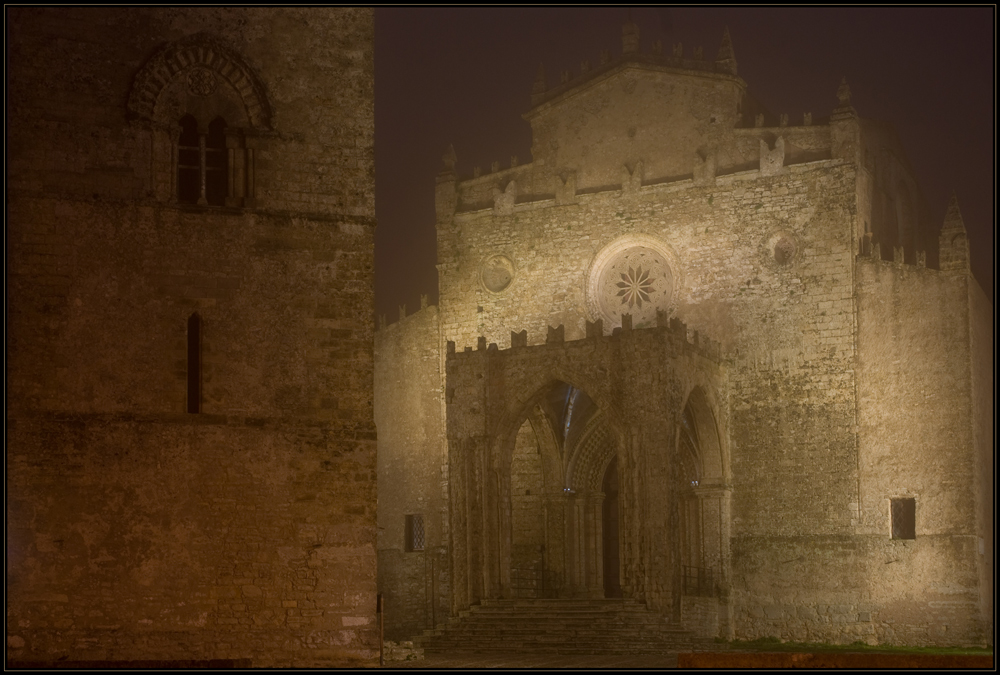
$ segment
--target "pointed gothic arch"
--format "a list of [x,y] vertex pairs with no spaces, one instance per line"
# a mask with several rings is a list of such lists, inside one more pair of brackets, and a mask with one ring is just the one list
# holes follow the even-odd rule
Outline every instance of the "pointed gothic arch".
[[729,539],[728,522],[730,491],[727,480],[728,466],[719,425],[717,400],[709,388],[701,384],[694,384],[685,398],[677,433],[677,456],[678,524],[679,555],[682,571],[681,593],[687,596],[716,596],[724,592],[728,582]]
[[[582,382],[585,378],[548,373],[531,394],[514,402],[499,424],[493,447],[496,464],[501,508],[498,514],[498,526],[501,531],[498,567],[500,593],[521,598],[525,589],[517,587],[526,567],[533,564],[546,575],[547,594],[565,597],[604,597],[602,518],[604,493],[601,486],[608,465],[618,457],[621,434],[590,391],[571,382]],[[522,475],[531,459],[525,451],[529,435],[536,444],[543,494],[541,499],[529,500],[530,495],[517,493],[531,489]],[[549,399],[558,399],[565,394],[578,394],[576,412],[570,404],[560,414]],[[524,532],[519,531],[525,519],[524,507],[530,502],[536,502],[535,522]],[[530,554],[532,545],[539,549],[533,559]],[[616,527],[613,534],[617,546],[618,532]]]

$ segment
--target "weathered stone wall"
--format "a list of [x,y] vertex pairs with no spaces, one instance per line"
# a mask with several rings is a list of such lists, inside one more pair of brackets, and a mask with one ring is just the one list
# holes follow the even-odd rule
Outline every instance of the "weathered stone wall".
[[[714,73],[669,77],[670,70],[647,66],[628,68],[626,73],[613,69],[568,93],[536,107],[526,116],[532,125],[532,160],[549,168],[552,176],[561,169],[573,169],[577,187],[581,189],[621,184],[625,164],[632,170],[639,161],[647,177],[690,176],[698,153],[719,144],[720,138],[738,125],[740,105],[746,84],[733,75]],[[751,157],[725,161],[730,165],[756,160],[756,147]]]
[[[444,436],[442,358],[437,306],[429,306],[377,332],[375,342],[376,365],[375,381],[376,424],[379,431],[379,492],[379,588],[384,597],[386,639],[401,640],[415,635],[448,618],[449,564],[444,549],[448,541],[447,481],[448,477],[447,452]],[[405,523],[407,515],[423,516],[425,549],[407,552]]]
[[[589,264],[604,246],[621,238],[644,234],[662,240],[676,255],[674,308],[690,327],[722,342],[724,348],[764,354],[759,358],[785,360],[792,358],[798,325],[792,318],[783,319],[788,304],[794,313],[814,311],[817,317],[829,314],[829,306],[815,307],[807,301],[815,294],[831,295],[816,302],[833,302],[835,296],[826,290],[825,277],[834,275],[833,284],[850,288],[849,265],[842,264],[852,255],[853,243],[845,228],[850,218],[848,197],[853,197],[853,170],[836,162],[818,162],[789,167],[783,175],[762,179],[755,170],[718,178],[716,186],[694,186],[690,180],[642,187],[633,192],[620,190],[578,195],[576,204],[558,206],[550,201],[515,206],[513,213],[504,217],[491,210],[457,215],[441,235],[442,324],[444,336],[460,346],[473,345],[480,334],[503,347],[510,344],[509,332],[527,329],[531,343],[543,341],[549,325],[566,324],[566,339],[583,338],[587,314],[586,285]],[[482,263],[493,254],[509,257],[515,269],[512,283],[501,293],[490,292],[481,281]],[[790,266],[775,262],[772,238],[785,232],[794,239],[796,253]],[[832,265],[812,272],[811,262],[830,256]],[[760,315],[768,310],[777,315],[768,326]],[[451,246],[450,238],[460,231],[462,246]],[[821,283],[804,283],[802,270]],[[810,355],[820,348],[813,343]]]
[[682,624],[686,629],[691,630],[700,635],[711,636],[717,636],[720,631],[719,601],[715,597],[683,596],[682,601]]
[[[256,666],[371,664],[377,657],[375,610],[375,433],[372,408],[373,140],[373,24],[369,10],[194,9],[21,9],[10,11],[8,287],[8,657],[19,660],[248,659]],[[260,91],[243,81],[242,96],[262,96],[271,117],[264,128],[238,129],[256,143],[256,200],[228,207],[179,206],[171,192],[171,149],[156,146],[161,122],[128,112],[135,78],[165,44],[220,45],[259,78]],[[187,413],[187,320],[194,311],[202,317],[200,413]],[[193,71],[163,72],[164,91]],[[234,70],[215,71],[217,87]]]
[[[950,207],[940,249],[922,197],[891,125],[859,119],[843,82],[830,118],[775,119],[748,96],[723,47],[717,62],[630,52],[549,89],[540,78],[532,92],[532,160],[458,178],[451,156],[436,183],[440,341],[454,341],[458,353],[449,357],[446,389],[454,587],[452,611],[507,591],[506,564],[526,556],[517,543],[538,539],[522,514],[543,509],[547,551],[561,554],[568,595],[600,594],[601,499],[597,488],[574,495],[570,436],[554,450],[537,438],[543,475],[565,479],[566,495],[526,495],[526,454],[510,453],[533,445],[516,434],[547,391],[569,385],[585,391],[602,411],[601,462],[619,459],[623,592],[674,618],[726,637],[942,644],[988,640],[992,559],[992,354],[992,309],[968,277],[967,242],[956,203]],[[668,317],[685,322],[694,345],[708,337],[720,344],[722,378],[691,379],[690,364],[664,358],[648,341]],[[679,416],[692,399],[717,461],[701,457],[701,484],[675,453]],[[687,558],[716,570],[720,595],[715,606],[681,595],[678,568],[682,535],[702,548]],[[918,539],[892,540],[888,528],[890,498],[917,495]],[[682,533],[679,501],[667,487],[690,478],[684,489],[701,510]],[[551,547],[553,524],[563,538]]]
[[[860,486],[863,518],[858,532],[873,536],[869,594],[880,604],[874,618],[877,629],[888,637],[915,643],[977,642],[985,637],[979,613],[980,595],[978,537],[976,518],[979,475],[974,398],[985,394],[974,390],[970,373],[986,364],[973,361],[971,328],[984,320],[973,315],[968,276],[860,257],[858,296]],[[890,499],[903,497],[916,499],[916,540],[891,540]]]
[[994,600],[994,547],[995,510],[994,488],[995,464],[994,459],[995,447],[993,403],[995,382],[994,359],[994,307],[970,274],[969,281],[971,360],[973,435],[976,453],[977,503],[978,556],[980,611],[987,640],[992,643]]
[[540,567],[544,564],[545,524],[544,512],[545,489],[540,448],[530,422],[526,420],[518,432],[511,462],[511,567],[526,569]]

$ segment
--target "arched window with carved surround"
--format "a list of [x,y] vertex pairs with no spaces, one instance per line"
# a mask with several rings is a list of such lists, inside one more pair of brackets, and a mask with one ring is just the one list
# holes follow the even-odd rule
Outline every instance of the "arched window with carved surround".
[[252,207],[256,205],[255,152],[262,137],[270,131],[270,108],[260,79],[233,50],[211,36],[197,35],[168,45],[152,56],[136,75],[128,102],[129,114],[147,127],[151,146],[151,169],[148,190],[158,201],[208,207]]

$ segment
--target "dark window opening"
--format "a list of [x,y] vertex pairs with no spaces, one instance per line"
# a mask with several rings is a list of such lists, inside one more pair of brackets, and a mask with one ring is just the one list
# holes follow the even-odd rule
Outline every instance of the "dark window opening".
[[185,115],[180,121],[181,131],[178,142],[177,165],[177,198],[180,203],[219,206],[225,205],[229,190],[229,160],[226,139],[226,122],[219,116],[209,124],[207,136],[199,132],[197,121],[192,115]]
[[406,515],[405,528],[405,550],[408,552],[420,551],[424,550],[425,542],[423,519],[421,514]]
[[891,499],[891,517],[892,539],[915,539],[915,500],[912,498]]
[[205,181],[206,199],[209,205],[224,206],[227,195],[228,171],[228,153],[225,134],[226,124],[222,118],[217,118],[209,124],[209,132],[206,140],[205,161]]
[[195,313],[188,318],[187,343],[187,413],[200,413],[201,391],[201,322],[199,314]]
[[200,142],[196,121],[192,115],[186,115],[180,120],[181,132],[179,139],[177,163],[178,175],[178,201],[187,204],[197,204],[201,191],[201,165]]

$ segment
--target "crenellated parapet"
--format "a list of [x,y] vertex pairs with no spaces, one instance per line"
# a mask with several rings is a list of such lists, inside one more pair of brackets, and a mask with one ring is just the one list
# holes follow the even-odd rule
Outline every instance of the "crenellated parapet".
[[428,300],[428,295],[420,294],[420,309],[408,315],[406,303],[398,306],[398,320],[394,322],[387,320],[387,316],[384,314],[377,315],[376,332],[383,332],[404,324],[409,320],[423,313],[429,309],[433,311],[437,309],[436,305],[429,305]]
[[[606,50],[598,61],[582,60],[578,75],[565,70],[554,85],[541,64],[532,87],[532,108],[523,116],[532,126],[532,156],[529,162],[512,155],[509,162],[493,161],[487,166],[472,167],[471,174],[459,174],[454,149],[450,148],[444,158],[445,169],[437,176],[436,204],[438,224],[449,225],[457,214],[489,212],[498,217],[509,216],[520,210],[577,204],[581,195],[619,190],[625,198],[646,186],[688,182],[695,187],[714,187],[717,177],[748,172],[764,177],[786,173],[785,167],[834,159],[860,161],[859,124],[846,81],[837,89],[838,104],[829,117],[815,117],[811,112],[771,114],[746,93],[746,84],[737,76],[732,42],[726,30],[716,60],[704,60],[703,50],[695,50],[688,59],[681,43],[667,52],[656,42],[648,52],[641,51],[636,25],[627,22],[623,29],[623,49],[615,58]],[[699,101],[698,112],[686,111],[684,125],[641,125],[635,117],[635,110],[650,108],[668,110],[691,98]],[[567,119],[579,120],[570,126],[562,122]],[[447,235],[440,242],[450,246]]]
[[[969,273],[969,250],[966,230],[955,195],[953,193],[939,236],[939,261],[936,271],[955,273]],[[927,251],[919,249],[915,249],[905,246],[888,244],[884,245],[870,236],[863,237],[858,257],[859,261],[870,261],[885,267],[908,268],[927,268]]]
[[719,365],[723,359],[721,344],[700,334],[698,330],[689,330],[687,324],[676,318],[668,318],[667,312],[657,312],[657,325],[643,328],[633,328],[631,314],[622,315],[622,325],[616,328],[609,334],[604,333],[602,320],[586,321],[586,338],[566,342],[564,325],[548,327],[544,344],[529,345],[527,330],[511,333],[511,347],[501,351],[495,343],[488,343],[484,336],[478,337],[476,346],[465,346],[460,350],[454,341],[447,341],[447,358],[474,358],[465,355],[480,353],[495,353],[504,354],[515,353],[521,350],[543,350],[556,351],[565,348],[607,345],[617,348],[624,344],[650,346],[654,343],[665,347],[671,355],[687,354],[700,356]]
[[[887,270],[891,268],[902,271],[907,270],[917,270],[921,271],[928,270],[926,251],[921,250],[911,251],[912,257],[907,262],[907,251],[904,247],[898,246],[892,247],[892,260],[884,259],[881,245],[877,242],[868,242],[860,254],[856,257],[859,264],[873,265],[880,269]],[[930,273],[937,274],[938,270],[929,269]]]

